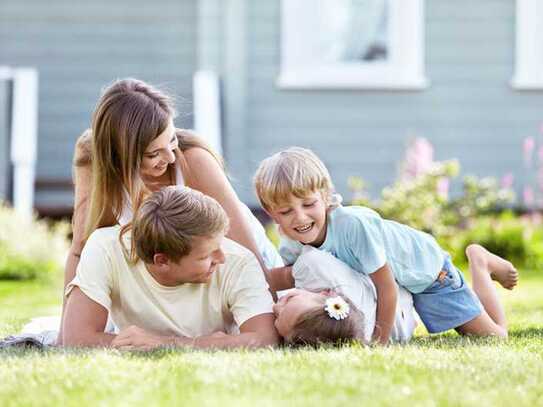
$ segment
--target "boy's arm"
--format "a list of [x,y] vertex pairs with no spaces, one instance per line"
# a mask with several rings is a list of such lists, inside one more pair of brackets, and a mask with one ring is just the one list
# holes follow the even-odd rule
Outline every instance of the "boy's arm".
[[206,336],[202,336],[195,338],[191,338],[176,336],[164,336],[156,335],[134,326],[128,328],[120,332],[118,336],[114,338],[110,346],[121,349],[128,349],[149,350],[158,347],[172,346],[177,347],[190,347],[202,349],[212,348],[217,349],[246,348],[257,348],[269,346],[276,346],[279,342],[279,337],[274,326],[274,318],[273,314],[260,314],[249,319],[240,326],[240,335],[231,335],[219,332]]
[[285,266],[267,270],[266,279],[270,287],[270,291],[272,291],[272,295],[279,291],[294,288],[295,283],[294,279],[292,275],[292,266]]
[[376,323],[372,338],[380,344],[387,344],[390,336],[394,321],[397,303],[397,285],[394,279],[392,272],[387,264],[386,264],[370,275],[370,277],[376,287],[377,293],[377,308]]

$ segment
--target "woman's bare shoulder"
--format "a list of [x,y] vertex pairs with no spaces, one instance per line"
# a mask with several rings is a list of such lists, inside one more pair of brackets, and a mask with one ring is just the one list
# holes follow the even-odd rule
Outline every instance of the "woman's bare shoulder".
[[87,129],[77,140],[75,148],[74,157],[73,162],[74,166],[79,167],[90,165],[92,158],[92,129]]

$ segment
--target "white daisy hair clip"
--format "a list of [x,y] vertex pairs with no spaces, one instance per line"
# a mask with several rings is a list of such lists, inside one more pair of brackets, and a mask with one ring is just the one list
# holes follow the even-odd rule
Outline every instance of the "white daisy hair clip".
[[342,320],[348,317],[350,311],[350,307],[348,303],[340,296],[332,297],[326,299],[324,308],[330,317],[337,320]]

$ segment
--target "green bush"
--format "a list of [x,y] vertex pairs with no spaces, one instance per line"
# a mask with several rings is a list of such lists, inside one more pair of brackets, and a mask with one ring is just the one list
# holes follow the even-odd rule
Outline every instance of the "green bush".
[[394,220],[434,235],[444,249],[450,252],[457,262],[465,261],[464,248],[471,243],[480,243],[489,250],[508,259],[520,267],[537,268],[543,266],[543,233],[535,216],[526,216],[520,217],[508,210],[515,201],[515,195],[510,185],[500,186],[497,180],[490,177],[480,178],[473,176],[465,176],[462,181],[462,190],[451,199],[449,195],[449,180],[458,176],[460,172],[460,165],[456,160],[437,162],[433,161],[431,144],[422,139],[417,139],[407,148],[405,160],[400,165],[401,171],[396,182],[383,189],[379,201],[369,200],[363,179],[352,177],[348,180],[353,194],[352,204],[367,206],[376,210],[384,218]]
[[27,280],[41,278],[48,278],[62,270],[68,248],[67,234],[69,229],[67,223],[58,223],[51,227],[46,222],[18,215],[12,208],[0,204],[0,279],[9,280]]
[[466,247],[471,243],[478,243],[494,253],[509,260],[518,267],[537,269],[543,267],[543,231],[538,221],[534,221],[535,216],[529,215],[519,216],[510,211],[506,211],[499,214],[485,216],[472,219],[466,229],[457,229],[457,234],[451,237],[444,243],[456,258],[462,258]]

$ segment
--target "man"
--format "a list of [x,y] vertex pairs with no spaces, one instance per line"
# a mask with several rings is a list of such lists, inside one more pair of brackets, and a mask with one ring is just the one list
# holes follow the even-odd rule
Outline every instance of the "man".
[[[63,324],[63,346],[103,346],[124,349],[150,349],[163,346],[189,346],[199,348],[223,348],[272,346],[278,343],[278,335],[274,327],[273,302],[262,272],[254,255],[243,247],[224,237],[228,227],[228,216],[215,200],[189,188],[171,186],[154,193],[143,203],[130,231],[115,226],[96,230],[86,242],[75,278],[66,288],[67,301]],[[117,335],[104,332],[109,313],[120,331]]]

